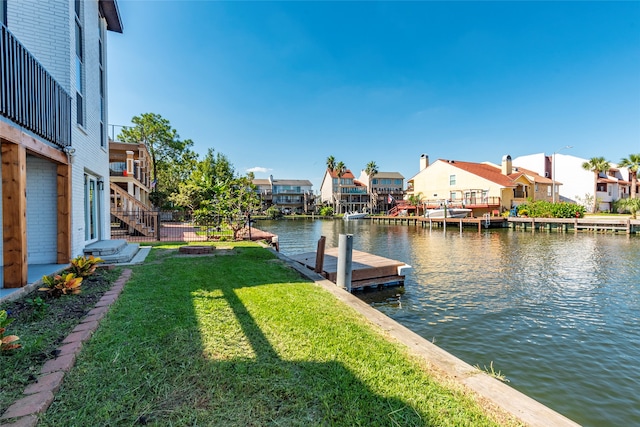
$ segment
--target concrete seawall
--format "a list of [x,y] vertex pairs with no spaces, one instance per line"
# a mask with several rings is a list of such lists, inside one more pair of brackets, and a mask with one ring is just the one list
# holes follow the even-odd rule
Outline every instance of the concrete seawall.
[[333,283],[296,262],[272,249],[276,255],[294,269],[315,282],[319,286],[325,289],[342,302],[357,311],[395,340],[403,344],[415,355],[477,395],[482,400],[487,401],[531,427],[548,427],[552,426],[567,427],[575,427],[580,425],[529,397],[450,354],[367,304],[352,294],[338,287]]

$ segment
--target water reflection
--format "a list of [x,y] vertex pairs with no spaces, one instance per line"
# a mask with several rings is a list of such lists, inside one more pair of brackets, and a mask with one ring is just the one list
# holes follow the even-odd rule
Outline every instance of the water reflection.
[[280,221],[257,226],[280,235],[281,250],[286,254],[314,251],[320,235],[327,236],[327,246],[337,246],[339,233],[354,233],[354,248],[403,261],[413,266],[403,288],[357,294],[378,309],[428,339],[473,365],[488,366],[491,362],[508,377],[514,387],[586,426],[640,425],[640,273],[640,238],[597,234],[495,231],[478,233],[470,231],[427,229],[411,226],[378,225],[365,221]]

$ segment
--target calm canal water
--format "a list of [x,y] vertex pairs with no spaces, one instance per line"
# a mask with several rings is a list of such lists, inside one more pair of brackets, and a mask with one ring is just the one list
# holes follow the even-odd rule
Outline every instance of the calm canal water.
[[279,235],[281,252],[288,255],[314,251],[321,235],[327,237],[327,247],[337,246],[340,233],[354,234],[354,248],[405,262],[414,267],[407,276],[405,286],[356,294],[387,315],[473,366],[492,367],[507,377],[511,386],[585,426],[625,426],[640,425],[640,236],[510,231],[505,229],[476,232],[468,229],[461,233],[455,228],[430,230],[412,226],[376,224],[366,221],[281,220],[258,222],[257,227]]

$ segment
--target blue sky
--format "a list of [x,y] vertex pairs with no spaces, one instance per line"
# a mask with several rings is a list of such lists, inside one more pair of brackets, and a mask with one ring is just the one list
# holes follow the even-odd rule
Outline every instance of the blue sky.
[[318,192],[329,154],[357,173],[373,160],[381,171],[398,171],[408,179],[418,172],[420,155],[465,161],[498,163],[505,153],[514,157],[541,152],[552,153],[569,144],[574,147],[562,153],[587,158],[602,156],[613,162],[640,151],[640,2],[418,2],[330,1],[252,2],[117,0],[124,25],[124,34],[109,33],[109,123],[127,126],[133,116],[152,111],[168,119],[183,139],[193,139],[195,150],[203,156],[209,147],[227,156],[241,175],[253,169],[257,178],[310,179]]

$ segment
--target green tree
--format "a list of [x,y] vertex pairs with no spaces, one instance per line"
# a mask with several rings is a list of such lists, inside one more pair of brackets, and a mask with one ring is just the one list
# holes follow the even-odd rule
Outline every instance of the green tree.
[[183,203],[176,202],[176,197],[185,190],[180,188],[184,186],[187,181],[196,168],[198,163],[198,154],[187,148],[180,157],[161,162],[159,162],[157,173],[158,173],[158,181],[163,182],[163,188],[162,192],[155,191],[154,193],[156,198],[155,205],[162,208],[171,208],[174,207],[166,204],[171,201],[175,205],[184,207]]
[[164,167],[172,161],[170,160],[181,158],[185,151],[190,148],[194,143],[190,140],[181,141],[176,130],[172,128],[169,121],[158,114],[152,113],[142,113],[144,114],[132,118],[133,127],[123,128],[118,137],[120,141],[135,143],[144,143],[149,151],[152,161],[152,178],[155,183],[155,187],[156,191],[163,191],[162,184],[159,179],[159,168]]
[[628,168],[630,173],[631,183],[631,191],[630,198],[636,198],[637,190],[637,175],[640,168],[640,154],[630,154],[629,157],[621,159],[619,166]]
[[[225,155],[216,152],[210,148],[203,160],[197,162],[188,178],[182,181],[179,185],[178,191],[168,198],[177,205],[193,210],[205,209],[199,213],[201,218],[209,217],[211,213],[211,209],[209,205],[215,201],[227,184],[235,179],[235,171],[233,166]],[[209,201],[208,206],[201,206],[205,201]]]
[[603,157],[594,157],[587,161],[582,164],[582,168],[586,170],[590,171],[594,173],[594,202],[593,211],[595,214],[598,210],[597,193],[597,186],[598,178],[600,173],[608,171],[610,168],[610,163]]
[[261,202],[253,184],[250,176],[234,178],[223,186],[217,200],[220,206],[220,210],[223,220],[233,231],[234,240],[238,239],[239,233],[244,227],[249,226],[249,214],[255,211]]

